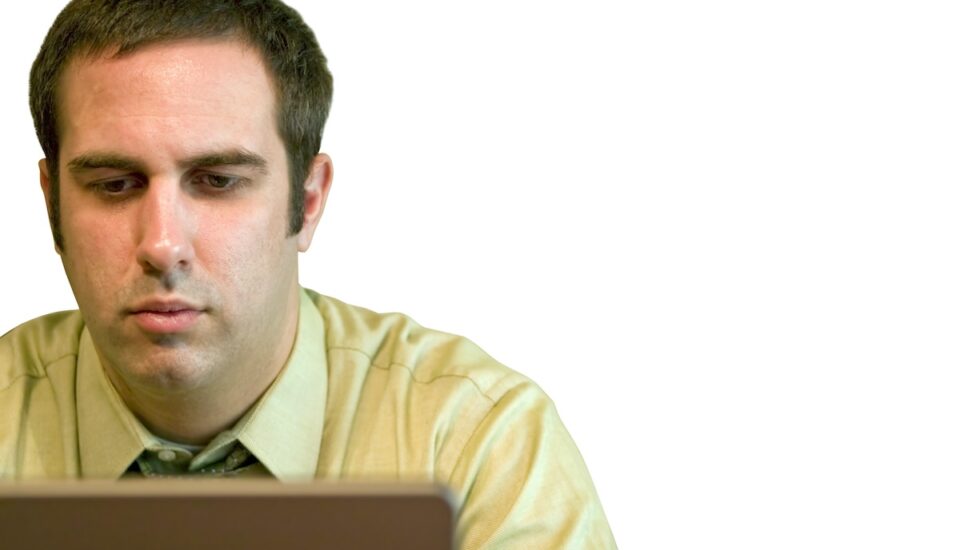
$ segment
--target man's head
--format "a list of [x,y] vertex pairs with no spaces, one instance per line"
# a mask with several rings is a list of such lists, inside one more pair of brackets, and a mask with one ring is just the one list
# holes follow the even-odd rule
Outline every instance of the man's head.
[[[61,259],[94,346],[108,376],[129,407],[143,418],[166,418],[184,410],[171,410],[167,401],[173,395],[194,407],[207,402],[238,415],[262,393],[285,363],[295,340],[299,308],[298,253],[309,248],[332,178],[330,159],[318,151],[331,82],[312,34],[293,11],[273,1],[229,0],[76,0],[58,18],[32,71],[31,100],[46,158],[40,164],[40,178],[57,236]],[[199,431],[165,435],[201,440],[209,436],[194,418],[187,426]]]
[[286,149],[290,175],[289,234],[300,232],[303,216],[303,183],[314,157],[318,152],[332,97],[332,78],[326,66],[326,61],[313,33],[295,10],[276,0],[73,0],[60,14],[51,28],[32,67],[30,78],[30,105],[39,141],[46,157],[52,188],[49,207],[55,243],[61,250],[65,246],[60,222],[59,186],[60,154],[60,105],[61,81],[66,67],[76,60],[104,56],[123,57],[151,44],[191,39],[235,38],[252,46],[263,58],[270,73],[277,98],[276,125]]

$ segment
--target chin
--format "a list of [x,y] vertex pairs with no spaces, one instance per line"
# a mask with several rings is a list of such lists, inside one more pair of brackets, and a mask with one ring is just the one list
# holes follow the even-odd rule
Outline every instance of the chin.
[[122,376],[130,383],[141,387],[157,389],[168,391],[184,391],[203,386],[209,370],[206,366],[206,362],[192,354],[180,352],[167,353],[160,351],[152,353],[150,357],[137,357],[123,363],[129,367],[122,369]]

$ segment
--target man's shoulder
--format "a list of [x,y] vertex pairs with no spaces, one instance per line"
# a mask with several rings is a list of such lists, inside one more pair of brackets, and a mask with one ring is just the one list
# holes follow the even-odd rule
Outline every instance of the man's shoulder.
[[468,338],[424,327],[406,315],[398,313],[380,313],[307,290],[308,295],[323,317],[328,354],[357,354],[368,359],[371,368],[388,369],[405,368],[415,382],[427,384],[443,379],[459,378],[472,384],[491,401],[498,401],[504,394],[520,385],[536,386],[527,378],[498,362]]
[[42,377],[46,376],[46,367],[66,357],[76,355],[84,323],[78,310],[53,313],[39,317],[19,325],[0,337],[0,388],[6,387],[16,379],[23,376]]

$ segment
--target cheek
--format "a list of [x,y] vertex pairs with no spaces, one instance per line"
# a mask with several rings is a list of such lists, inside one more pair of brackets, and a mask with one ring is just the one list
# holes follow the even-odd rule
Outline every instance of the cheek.
[[98,216],[83,215],[75,216],[62,216],[62,229],[64,237],[64,247],[62,258],[66,274],[77,296],[78,302],[95,300],[100,301],[116,296],[117,290],[122,284],[131,263],[135,263],[129,237],[121,220]]
[[295,241],[285,236],[286,222],[278,223],[275,216],[265,215],[251,215],[227,219],[209,220],[201,230],[204,237],[197,245],[197,267],[213,278],[212,284],[219,286],[224,298],[234,297],[239,301],[262,301],[270,295],[272,289],[284,283],[291,263],[296,261]]

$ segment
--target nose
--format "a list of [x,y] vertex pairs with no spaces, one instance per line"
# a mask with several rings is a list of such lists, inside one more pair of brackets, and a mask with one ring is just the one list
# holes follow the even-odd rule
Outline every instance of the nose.
[[185,199],[176,183],[151,182],[140,203],[138,226],[140,235],[137,251],[137,261],[145,271],[167,276],[178,271],[186,271],[194,261],[194,250],[193,241],[196,228]]

